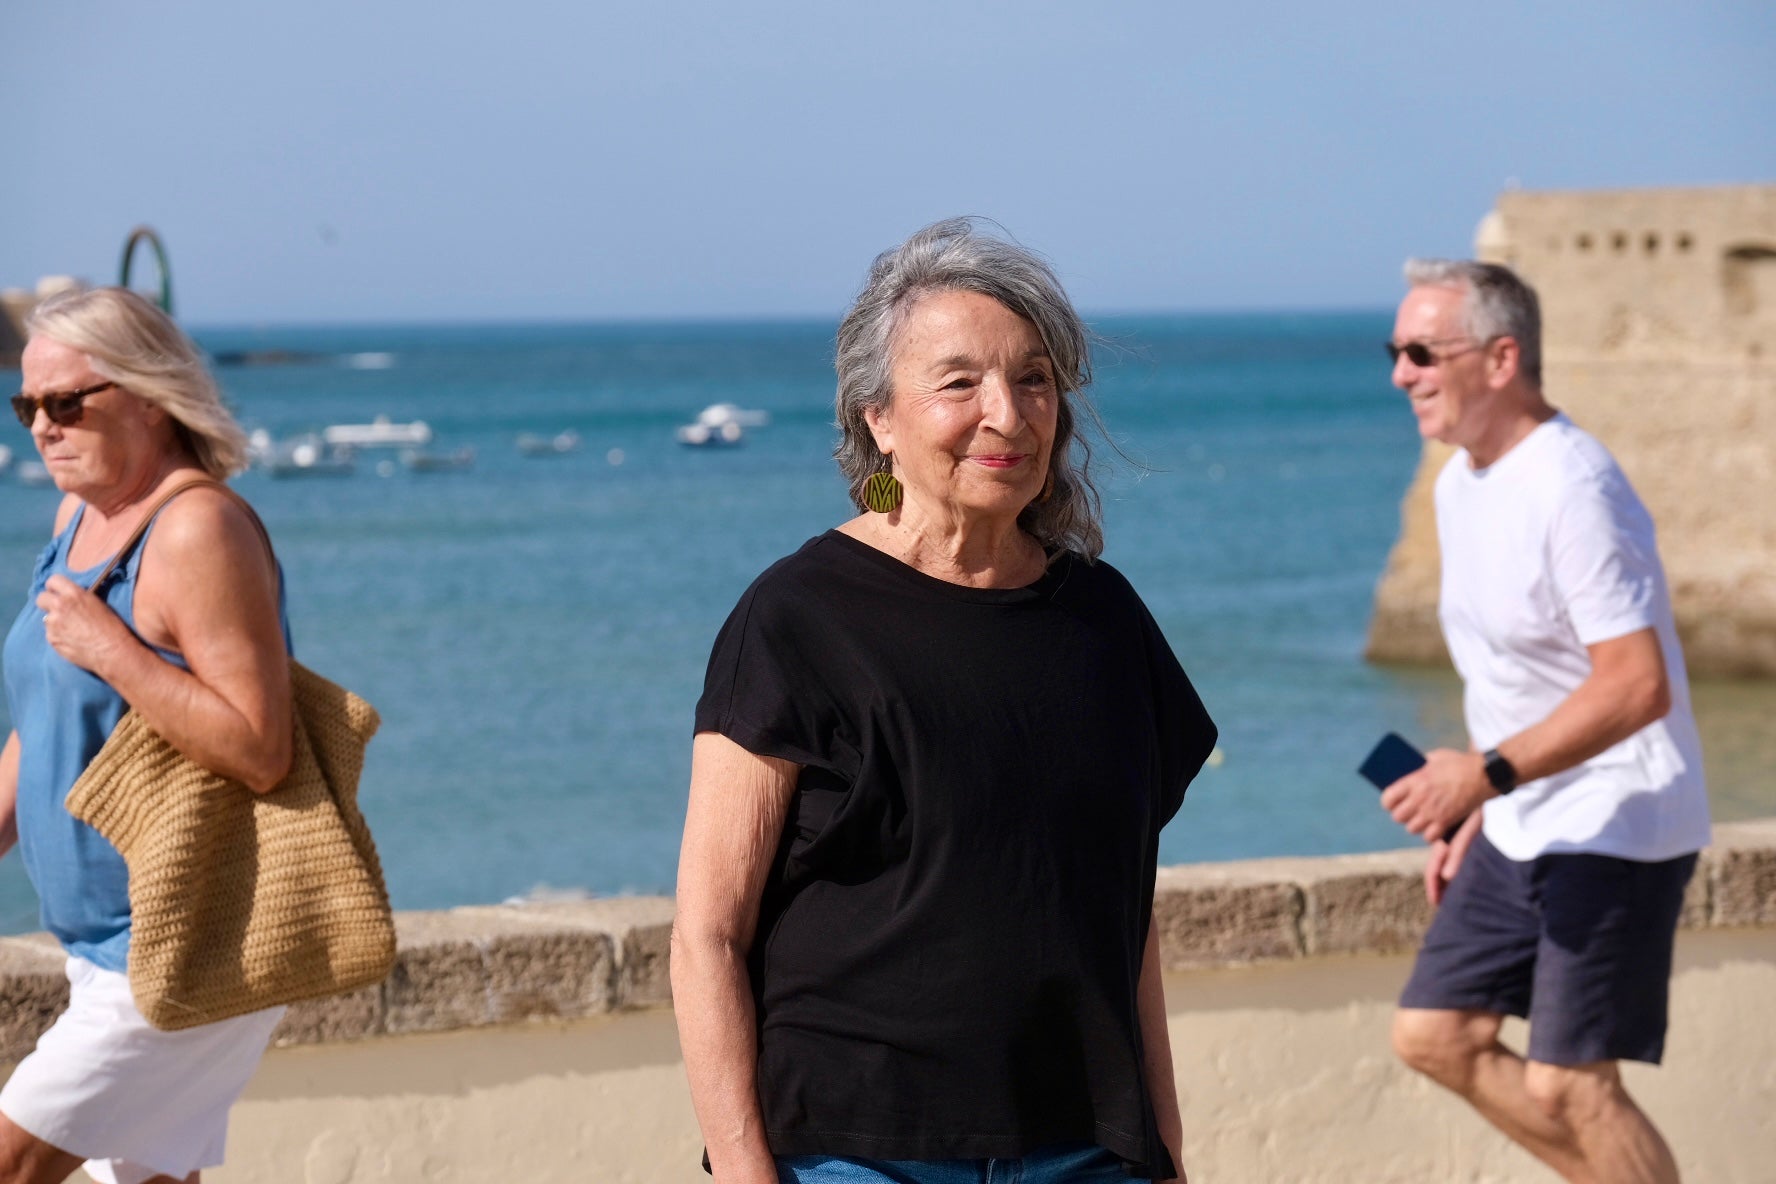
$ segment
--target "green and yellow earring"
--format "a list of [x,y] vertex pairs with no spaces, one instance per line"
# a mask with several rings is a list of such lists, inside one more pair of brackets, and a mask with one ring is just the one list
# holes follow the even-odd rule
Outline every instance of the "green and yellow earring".
[[871,511],[884,514],[890,513],[899,508],[903,500],[904,490],[900,481],[889,471],[881,471],[872,474],[867,478],[863,488],[863,501]]

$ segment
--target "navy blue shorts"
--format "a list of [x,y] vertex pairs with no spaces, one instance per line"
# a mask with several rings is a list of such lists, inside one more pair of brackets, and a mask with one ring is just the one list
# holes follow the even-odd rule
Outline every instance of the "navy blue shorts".
[[1433,920],[1400,1001],[1402,1008],[1481,1011],[1530,1019],[1529,1060],[1565,1067],[1621,1059],[1658,1064],[1663,1052],[1675,931],[1686,887],[1698,859],[1694,853],[1663,862],[1641,862],[1594,854],[1549,854],[1521,863],[1507,858],[1482,835],[1476,837]]

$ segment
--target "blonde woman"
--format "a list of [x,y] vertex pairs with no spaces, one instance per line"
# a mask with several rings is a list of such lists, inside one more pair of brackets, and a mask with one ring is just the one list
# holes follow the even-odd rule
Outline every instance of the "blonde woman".
[[[42,922],[66,949],[71,1005],[0,1090],[0,1182],[53,1184],[83,1165],[95,1181],[139,1184],[190,1181],[222,1159],[228,1112],[258,1063],[282,1008],[172,1033],[151,1028],[134,1006],[125,974],[131,930],[127,867],[115,848],[64,809],[63,798],[128,708],[196,763],[265,793],[282,781],[291,762],[292,724],[287,634],[278,572],[248,512],[214,487],[179,490],[192,481],[226,478],[245,467],[245,443],[192,341],[157,307],[128,291],[107,287],[45,301],[32,318],[22,360],[23,388],[11,401],[63,498],[22,608],[4,643],[4,681],[14,729],[0,754],[0,854],[17,845],[41,902]],[[118,552],[145,521],[150,528],[123,555]]]

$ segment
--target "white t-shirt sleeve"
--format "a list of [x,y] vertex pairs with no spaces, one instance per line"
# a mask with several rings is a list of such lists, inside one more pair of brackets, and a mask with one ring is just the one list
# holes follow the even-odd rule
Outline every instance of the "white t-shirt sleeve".
[[1551,526],[1549,563],[1554,586],[1581,644],[1588,646],[1636,632],[1657,624],[1661,579],[1653,523],[1621,473],[1613,471],[1600,480],[1576,483],[1565,491]]

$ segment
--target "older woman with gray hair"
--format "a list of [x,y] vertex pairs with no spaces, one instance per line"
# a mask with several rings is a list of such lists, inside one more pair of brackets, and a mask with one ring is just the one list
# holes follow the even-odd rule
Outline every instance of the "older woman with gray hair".
[[690,796],[681,857],[671,972],[683,1050],[712,1175],[722,1184],[1128,1180],[1184,1178],[1152,903],[1159,835],[1215,743],[1215,728],[1156,624],[1125,579],[1106,562],[1085,441],[1088,334],[1049,267],[1028,252],[957,219],[930,226],[879,258],[837,336],[839,459],[859,514],[772,566],[748,589],[717,638],[696,716]]
[[275,1008],[179,1031],[158,1031],[135,1008],[126,973],[131,935],[129,871],[118,850],[63,805],[69,790],[129,709],[190,759],[262,793],[280,784],[291,762],[293,714],[280,576],[249,510],[215,484],[246,466],[246,440],[225,407],[196,347],[165,313],[126,289],[96,289],[53,298],[35,310],[22,360],[23,390],[11,400],[63,498],[24,605],[4,642],[5,689],[14,729],[0,754],[0,854],[17,844],[39,897],[43,924],[66,950],[70,1005],[0,1090],[0,1182],[42,1184],[63,1180],[83,1163],[94,1181],[134,1184],[196,1180],[200,1169],[221,1163],[229,1110],[256,1067],[283,1009]]

